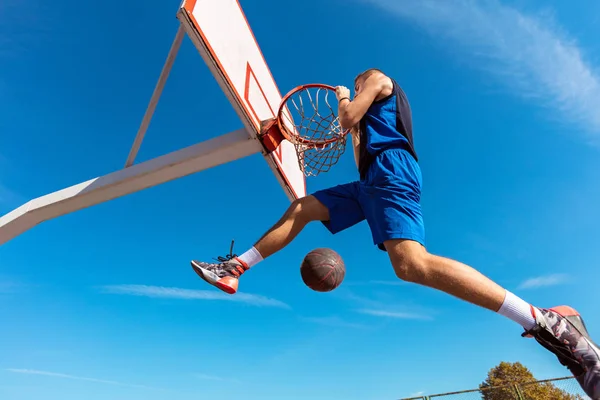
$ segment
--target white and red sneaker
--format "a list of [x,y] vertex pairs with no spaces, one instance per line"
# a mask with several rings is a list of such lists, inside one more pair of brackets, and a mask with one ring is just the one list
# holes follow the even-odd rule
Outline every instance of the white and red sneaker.
[[191,264],[197,275],[210,284],[229,294],[234,294],[238,291],[239,278],[243,273],[249,269],[248,265],[239,259],[236,255],[232,253],[233,247],[233,242],[229,255],[217,258],[218,263],[210,263],[192,260]]
[[560,306],[548,309],[543,309],[532,307],[532,313],[536,320],[536,326],[521,335],[525,337],[533,337],[544,347],[556,355],[559,361],[570,370],[586,394],[593,400],[600,400],[600,349],[591,339],[584,322],[579,313],[571,307],[565,306]]

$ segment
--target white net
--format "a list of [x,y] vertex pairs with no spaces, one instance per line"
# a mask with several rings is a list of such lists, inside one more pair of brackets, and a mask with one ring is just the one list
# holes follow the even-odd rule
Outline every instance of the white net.
[[[337,113],[337,100],[334,92],[331,88],[323,86],[312,86],[308,85],[294,93],[288,98],[280,115],[281,128],[285,136],[295,147],[301,168],[305,176],[315,176],[322,172],[328,172],[335,163],[336,164],[346,148],[347,135],[340,125]],[[332,107],[331,102],[335,102],[336,106]]]

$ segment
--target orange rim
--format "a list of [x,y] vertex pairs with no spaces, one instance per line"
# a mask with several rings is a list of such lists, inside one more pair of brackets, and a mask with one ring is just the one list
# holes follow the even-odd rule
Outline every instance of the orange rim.
[[[338,137],[318,141],[305,139],[290,130],[283,121],[283,113],[287,106],[287,101],[295,94],[301,91],[312,88],[321,88],[335,93],[335,89],[333,86],[322,84],[304,84],[306,85],[301,85],[289,91],[282,99],[277,115],[277,124],[283,136],[289,141],[293,143],[301,143],[306,146],[311,147],[316,147],[321,146],[338,141],[341,138],[347,134],[348,130],[343,130],[342,134]],[[287,112],[291,116],[288,108]]]

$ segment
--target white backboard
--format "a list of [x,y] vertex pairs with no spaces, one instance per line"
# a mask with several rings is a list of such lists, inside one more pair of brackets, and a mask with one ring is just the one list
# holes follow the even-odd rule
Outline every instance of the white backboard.
[[[275,117],[282,97],[240,5],[238,0],[183,0],[178,17],[186,31],[234,107],[249,133],[255,138],[260,131],[260,122]],[[276,150],[265,157],[290,198],[295,199],[306,195],[305,177],[300,168],[295,150],[292,144],[284,140]]]

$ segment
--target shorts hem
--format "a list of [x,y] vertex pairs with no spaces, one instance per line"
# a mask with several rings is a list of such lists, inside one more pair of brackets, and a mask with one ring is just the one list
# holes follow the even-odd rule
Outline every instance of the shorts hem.
[[344,230],[333,223],[331,219],[331,214],[333,206],[327,201],[328,197],[322,191],[318,191],[313,193],[312,192],[312,196],[316,198],[319,202],[325,206],[330,214],[330,219],[325,221],[320,221],[323,226],[332,234],[334,235]]
[[384,242],[390,240],[408,240],[415,241],[425,247],[425,240],[423,235],[415,233],[394,233],[392,234],[386,235],[386,237],[378,240],[374,240],[374,244],[382,251],[387,251],[384,246]]

